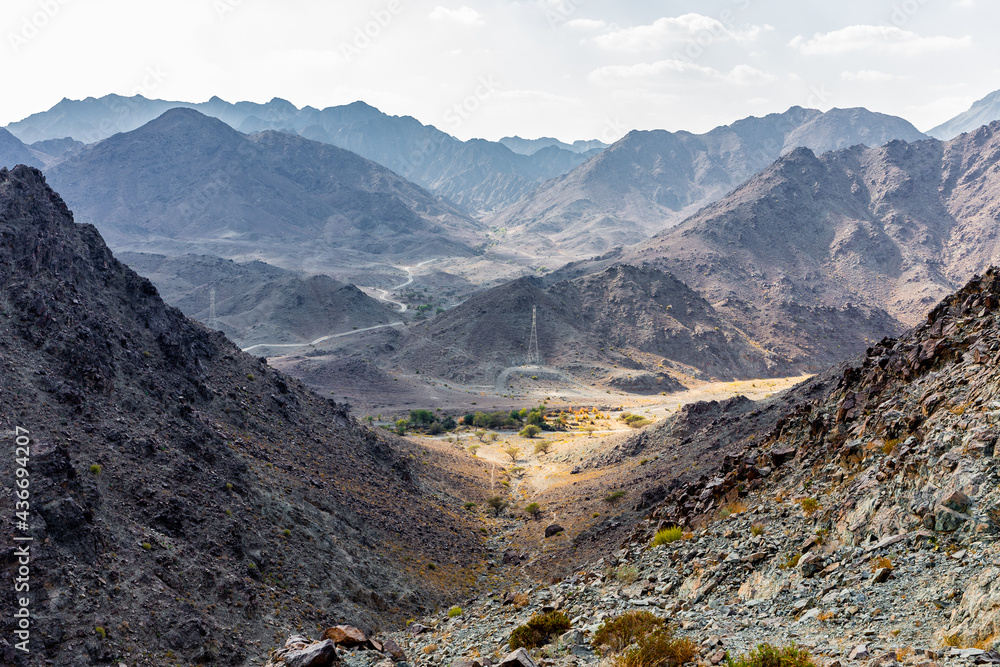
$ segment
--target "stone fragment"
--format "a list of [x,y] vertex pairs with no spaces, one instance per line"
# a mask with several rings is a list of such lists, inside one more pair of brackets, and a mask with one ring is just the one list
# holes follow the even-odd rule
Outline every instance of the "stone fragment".
[[407,661],[407,656],[401,647],[391,639],[387,639],[382,642],[383,652],[389,655],[395,662],[403,662]]
[[423,625],[418,623],[414,623],[409,626],[409,632],[412,634],[418,635],[428,631],[430,629]]
[[500,661],[499,667],[539,667],[524,648],[519,648],[510,653]]
[[866,660],[871,657],[866,644],[861,644],[854,647],[849,654],[848,659],[853,660]]
[[362,630],[354,627],[345,625],[338,625],[325,630],[322,638],[330,640],[336,645],[349,648],[367,643],[367,638]]
[[324,641],[313,644],[303,649],[291,652],[285,655],[284,662],[285,667],[328,667],[337,661],[336,648],[333,642],[329,640]]
[[300,648],[309,645],[313,641],[302,635],[290,635],[283,646],[290,649],[295,648]]
[[883,567],[877,569],[870,581],[871,584],[875,584],[884,583],[889,579],[892,573],[892,569],[887,567]]
[[560,533],[565,529],[557,524],[553,524],[546,527],[545,532],[545,538],[549,538]]
[[560,636],[560,641],[563,645],[568,646],[583,644],[584,640],[583,632],[575,629],[572,629]]
[[451,663],[451,667],[482,667],[482,664],[478,660],[458,659]]
[[712,665],[718,665],[724,661],[726,656],[726,651],[720,650],[714,653],[710,656],[709,661]]
[[773,449],[770,453],[771,461],[775,467],[779,467],[785,463],[792,460],[796,454],[796,449],[792,447],[793,448],[785,448]]

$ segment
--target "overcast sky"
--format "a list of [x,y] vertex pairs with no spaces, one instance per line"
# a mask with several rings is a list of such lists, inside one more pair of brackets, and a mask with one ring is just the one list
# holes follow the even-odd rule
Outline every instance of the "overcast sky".
[[363,100],[390,114],[413,116],[461,138],[506,136],[615,139],[633,128],[703,131],[748,116],[783,111],[793,105],[821,108],[858,106],[905,117],[923,131],[945,121],[1000,86],[1000,3],[995,0],[840,0],[833,2],[758,0],[520,0],[4,0],[0,14],[4,92],[0,99],[0,126],[48,108],[64,97],[76,99],[113,93],[198,102],[215,95],[231,101],[284,98],[299,106],[325,107]]

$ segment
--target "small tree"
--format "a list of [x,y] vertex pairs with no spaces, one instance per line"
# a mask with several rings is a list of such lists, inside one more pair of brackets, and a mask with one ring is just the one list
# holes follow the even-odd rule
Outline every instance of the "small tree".
[[529,424],[522,429],[519,434],[523,437],[529,438],[533,438],[539,434],[541,430],[537,425]]
[[409,421],[406,419],[401,419],[396,421],[396,431],[398,435],[405,435],[408,424],[409,426]]
[[550,452],[551,446],[551,441],[543,440],[535,444],[534,449],[535,454],[539,454],[544,455]]
[[474,433],[475,437],[481,442],[484,442],[487,434],[488,433],[484,430],[479,429],[481,430],[476,430]]
[[593,437],[596,430],[596,427],[592,425],[586,425],[582,430],[587,433],[588,437]]
[[477,453],[481,446],[477,444],[473,444],[468,447],[468,449],[473,456],[477,456]]
[[504,447],[503,452],[505,453],[511,458],[512,462],[516,462],[518,455],[522,452],[519,446],[511,444]]
[[494,510],[496,516],[499,516],[504,509],[509,505],[509,502],[500,496],[489,497],[487,501],[487,505]]
[[494,432],[490,432],[487,436],[487,441],[491,443],[495,443],[499,440],[499,436],[498,434]]

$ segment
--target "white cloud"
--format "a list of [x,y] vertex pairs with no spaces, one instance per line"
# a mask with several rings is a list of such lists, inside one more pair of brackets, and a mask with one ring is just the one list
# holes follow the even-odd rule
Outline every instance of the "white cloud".
[[753,41],[762,31],[771,30],[770,26],[753,26],[743,31],[734,30],[714,18],[694,13],[690,13],[674,18],[661,18],[649,25],[643,25],[626,28],[616,28],[605,34],[594,38],[594,42],[603,49],[637,52],[654,50],[669,46],[696,42],[704,46],[718,40]]
[[589,78],[594,83],[611,83],[615,82],[658,79],[685,79],[743,85],[766,83],[776,80],[774,76],[747,65],[737,65],[728,74],[712,68],[685,61],[671,59],[648,63],[641,63],[625,66],[605,66],[590,73]]
[[588,30],[598,30],[606,28],[607,24],[604,20],[584,19],[574,19],[565,23],[566,26],[572,28],[576,28]]
[[483,25],[484,22],[480,13],[471,7],[463,6],[458,9],[451,9],[438,5],[429,15],[429,19],[437,21],[450,21],[468,25]]
[[880,82],[885,82],[897,80],[901,80],[903,77],[875,70],[862,70],[857,72],[842,72],[840,76],[842,80],[846,81],[871,82],[869,83]]
[[917,56],[928,53],[967,48],[972,45],[972,38],[968,36],[957,38],[943,36],[923,37],[913,32],[892,26],[854,25],[827,33],[818,33],[808,40],[800,35],[791,40],[790,46],[807,55],[840,55],[852,52],[878,52],[909,57]]

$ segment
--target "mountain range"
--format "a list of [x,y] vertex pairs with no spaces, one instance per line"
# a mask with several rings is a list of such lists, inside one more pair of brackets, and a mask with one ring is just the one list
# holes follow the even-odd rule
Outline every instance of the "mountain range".
[[[217,97],[199,104],[112,95],[76,101],[65,99],[50,109],[9,125],[7,129],[26,143],[69,137],[85,143],[95,143],[118,133],[134,131],[173,108],[189,108],[219,119],[245,134],[277,129],[343,148],[379,163],[406,178],[446,198],[470,214],[497,210],[521,198],[541,183],[582,163],[590,153],[605,146],[599,142],[566,145],[553,140],[530,152],[515,152],[502,143],[476,139],[464,142],[408,116],[389,116],[362,102],[320,110],[310,107],[299,109],[287,101],[276,98],[265,104],[242,102],[231,104]],[[516,136],[509,143],[519,145]]]
[[702,135],[686,132],[634,131],[576,169],[541,186],[523,200],[488,219],[491,225],[507,229],[506,245],[533,248],[540,253],[550,249],[572,255],[598,255],[616,246],[632,244],[674,225],[721,197],[786,153],[803,146],[822,152],[863,144],[876,147],[896,138],[911,141],[927,138],[906,120],[861,109],[834,109],[828,112],[794,107],[783,113],[744,119]]
[[223,257],[278,247],[294,247],[300,253],[337,249],[372,255],[435,256],[442,252],[467,257],[481,240],[483,226],[442,200],[375,163],[339,148],[271,130],[247,136],[192,109],[176,108],[134,131],[120,134],[90,146],[47,170],[50,180],[70,202],[79,220],[94,223],[116,248],[178,247],[195,242]]

